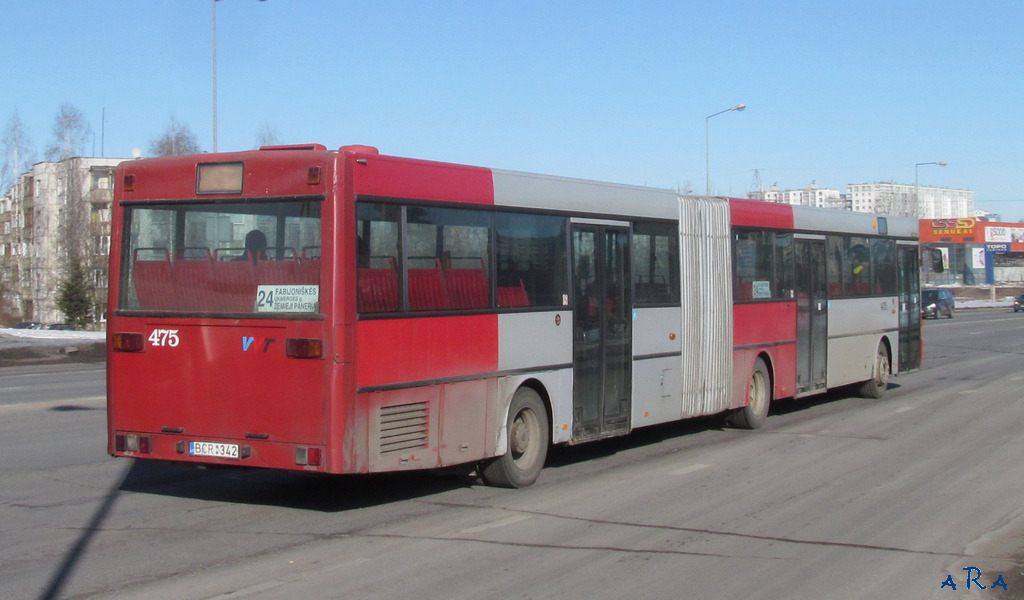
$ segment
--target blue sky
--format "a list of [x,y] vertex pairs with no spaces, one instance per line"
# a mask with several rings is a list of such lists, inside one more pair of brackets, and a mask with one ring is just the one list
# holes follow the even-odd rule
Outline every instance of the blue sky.
[[[1024,4],[1017,0],[949,1],[639,1],[222,0],[217,3],[219,151],[255,148],[260,129],[273,129],[281,143],[370,144],[388,154],[659,187],[705,192],[705,117],[743,102],[748,108],[709,119],[712,192],[742,197],[751,189],[756,169],[763,184],[799,189],[810,182],[844,191],[849,183],[888,181],[914,183],[915,163],[946,161],[948,166],[920,166],[920,184],[975,190],[977,206],[1013,221],[1024,218]],[[0,53],[5,79],[0,99],[0,124],[5,129],[15,111],[26,126],[38,160],[52,140],[53,122],[62,103],[72,103],[88,117],[97,141],[87,154],[129,157],[134,147],[145,152],[174,119],[191,127],[204,150],[212,150],[212,0],[91,0],[87,2],[0,0],[5,34]]]

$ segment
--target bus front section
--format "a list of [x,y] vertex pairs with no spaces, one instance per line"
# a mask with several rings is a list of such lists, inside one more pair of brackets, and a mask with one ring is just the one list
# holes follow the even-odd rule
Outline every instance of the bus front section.
[[329,166],[326,152],[295,151],[279,153],[257,152],[228,155],[180,157],[127,162],[120,167],[115,197],[108,332],[108,452],[113,455],[207,464],[322,471],[328,470],[329,429],[325,426],[328,410],[329,329],[322,305],[330,299],[322,272],[324,206],[328,193],[321,180]]

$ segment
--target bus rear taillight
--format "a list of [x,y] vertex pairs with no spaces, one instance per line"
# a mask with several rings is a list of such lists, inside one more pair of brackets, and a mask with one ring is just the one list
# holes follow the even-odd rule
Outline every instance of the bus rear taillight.
[[322,463],[322,451],[320,448],[308,447],[295,447],[295,460],[297,465],[310,466],[320,466]]
[[144,349],[144,338],[142,333],[126,333],[118,332],[111,335],[112,350],[120,352],[142,352]]
[[323,354],[322,344],[322,340],[309,338],[288,338],[286,341],[286,356],[291,358],[314,359],[322,358]]
[[115,434],[115,451],[120,452],[150,454],[153,448],[153,440],[152,436],[144,435],[143,436],[130,434]]

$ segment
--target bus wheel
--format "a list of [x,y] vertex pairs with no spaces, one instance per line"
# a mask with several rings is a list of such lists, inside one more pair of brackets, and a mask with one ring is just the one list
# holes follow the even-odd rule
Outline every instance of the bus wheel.
[[859,390],[859,394],[864,397],[878,399],[883,397],[888,386],[890,374],[890,364],[889,353],[884,343],[880,343],[876,355],[872,378],[862,384]]
[[766,421],[772,394],[771,382],[766,364],[762,358],[758,358],[755,362],[748,386],[749,398],[748,405],[732,413],[728,418],[728,423],[734,427],[746,429],[759,429]]
[[526,387],[518,389],[513,397],[509,411],[507,425],[508,448],[506,454],[481,464],[479,470],[484,481],[489,485],[499,487],[518,488],[530,486],[536,481],[545,462],[548,450],[550,437],[550,428],[546,410],[543,402],[536,391]]

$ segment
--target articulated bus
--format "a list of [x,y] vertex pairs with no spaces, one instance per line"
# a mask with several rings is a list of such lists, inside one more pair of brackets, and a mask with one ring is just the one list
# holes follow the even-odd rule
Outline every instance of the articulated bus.
[[715,197],[695,197],[662,190],[385,156],[370,146],[268,146],[254,151],[134,160],[118,168],[113,215],[108,335],[108,452],[115,456],[339,474],[385,472],[472,464],[487,484],[520,488],[536,481],[552,444],[574,444],[626,434],[637,428],[703,415],[720,414],[736,427],[757,428],[766,420],[770,402],[852,385],[872,398],[884,394],[891,375],[918,367],[921,359],[917,226],[914,220]]

